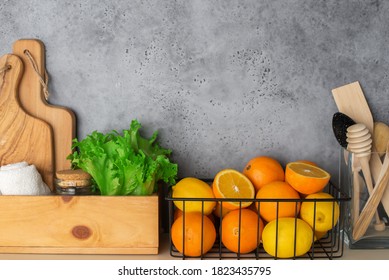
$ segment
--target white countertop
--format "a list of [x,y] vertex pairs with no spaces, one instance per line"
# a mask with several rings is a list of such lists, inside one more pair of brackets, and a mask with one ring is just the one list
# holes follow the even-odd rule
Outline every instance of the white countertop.
[[[169,250],[169,242],[167,236],[161,236],[159,253],[155,255],[84,255],[52,254],[0,254],[0,260],[182,260],[179,258],[171,257]],[[346,243],[343,250],[343,256],[339,258],[335,258],[334,260],[389,260],[389,249],[349,249]]]

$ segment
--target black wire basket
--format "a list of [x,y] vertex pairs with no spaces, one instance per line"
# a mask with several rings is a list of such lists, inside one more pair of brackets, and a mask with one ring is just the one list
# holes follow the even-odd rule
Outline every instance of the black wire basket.
[[[249,201],[255,203],[258,214],[262,202],[276,202],[278,214],[278,207],[280,202],[292,202],[296,204],[306,201],[314,202],[313,210],[316,209],[316,202],[330,201],[339,205],[340,214],[336,225],[317,241],[313,233],[311,249],[305,255],[296,255],[296,231],[294,234],[294,254],[290,259],[330,259],[341,258],[343,254],[345,231],[344,233],[345,222],[348,206],[348,202],[351,198],[344,193],[330,181],[324,191],[332,195],[334,198],[322,199],[307,199],[303,198],[299,199],[232,199],[210,198],[206,199],[190,198],[173,198],[170,190],[165,197],[168,204],[169,212],[169,229],[171,228],[175,219],[174,214],[175,208],[174,201],[182,201],[184,213],[185,213],[185,203],[191,201],[202,202],[202,210],[206,201],[213,201],[217,202],[221,205],[226,202],[232,201],[240,204]],[[185,249],[182,253],[174,246],[171,235],[169,230],[170,254],[174,258],[189,259],[191,258],[202,259],[278,259],[277,252],[277,245],[275,251],[275,256],[269,255],[264,249],[261,241],[256,242],[259,244],[256,249],[248,253],[240,253],[240,250],[233,252],[226,248],[223,244],[221,239],[222,225],[222,216],[219,217],[215,217],[214,222],[216,230],[216,240],[212,248],[206,252],[201,251],[201,255],[196,257],[192,257],[185,254]],[[185,215],[183,217],[183,232],[185,232]],[[204,233],[201,229],[201,244],[203,244],[203,239]],[[278,244],[278,237],[276,233],[274,244]],[[315,222],[313,225],[313,232],[315,232]],[[211,183],[211,180],[203,180],[209,183]],[[276,219],[276,227],[278,227],[277,223],[278,219]],[[299,217],[296,214],[295,220]],[[317,211],[314,210],[314,216]],[[239,229],[240,227],[240,218],[239,220]],[[183,243],[185,242],[185,238],[183,238]],[[185,248],[185,243],[182,247]]]

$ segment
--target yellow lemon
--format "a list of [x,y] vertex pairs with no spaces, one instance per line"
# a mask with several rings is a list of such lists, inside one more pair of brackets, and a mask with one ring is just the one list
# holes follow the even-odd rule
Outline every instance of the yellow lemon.
[[[205,215],[211,214],[216,204],[214,197],[212,189],[207,183],[199,179],[190,177],[187,177],[180,180],[177,184],[172,187],[172,197],[175,198],[174,203],[176,207],[182,211],[189,212],[199,212]],[[212,199],[210,200],[204,200],[202,199]]]
[[331,229],[336,225],[339,218],[340,213],[339,204],[335,201],[333,196],[327,193],[323,192],[318,192],[320,193],[311,194],[305,197],[305,199],[326,199],[326,201],[304,201],[301,206],[300,213],[300,217],[305,221],[313,228],[317,231],[321,232],[325,232]]
[[321,232],[319,231],[315,231],[315,236],[316,240],[320,240],[321,239],[327,235],[328,231]]
[[[269,222],[264,228],[262,234],[262,239],[264,250],[271,256],[279,258],[290,258],[300,256],[306,254],[310,250],[314,237],[313,229],[304,221],[298,218],[285,217]],[[277,254],[276,251],[276,246],[277,248]]]

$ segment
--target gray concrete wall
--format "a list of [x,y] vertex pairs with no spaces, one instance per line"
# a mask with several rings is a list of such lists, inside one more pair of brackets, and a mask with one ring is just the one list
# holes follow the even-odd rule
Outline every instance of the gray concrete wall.
[[229,167],[241,170],[250,158],[260,155],[270,155],[284,164],[292,160],[304,159],[313,160],[337,177],[339,147],[333,135],[331,124],[332,116],[337,110],[330,89],[357,80],[361,82],[375,119],[389,123],[388,103],[389,1],[297,1],[272,0],[225,1],[186,0],[170,1],[79,0],[73,1],[11,1],[3,0],[0,4],[0,54],[9,53],[14,40],[25,38],[39,38],[46,45],[47,67],[50,74],[50,103],[69,107],[76,113],[78,135],[80,139],[94,130],[104,131],[126,129],[135,117],[142,123],[144,136],[149,136],[153,130],[159,130],[161,145],[173,149],[173,160],[179,164],[179,175],[212,178],[218,170]]

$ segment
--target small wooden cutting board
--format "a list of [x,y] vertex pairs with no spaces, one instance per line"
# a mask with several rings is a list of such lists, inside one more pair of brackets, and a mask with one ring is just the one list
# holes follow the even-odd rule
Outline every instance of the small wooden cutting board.
[[22,39],[14,42],[13,47],[13,53],[21,58],[23,62],[25,70],[20,83],[19,93],[19,97],[21,105],[27,113],[48,123],[53,128],[54,145],[55,167],[56,172],[57,171],[71,168],[71,162],[65,158],[73,151],[71,150],[72,141],[76,136],[76,119],[74,114],[70,109],[60,106],[49,105],[44,96],[43,89],[38,76],[33,67],[31,62],[25,52],[26,50],[30,53],[36,64],[39,73],[43,78],[45,74],[45,49],[44,45],[40,40],[32,39]]
[[18,100],[18,86],[23,73],[23,65],[21,60],[17,56],[10,54],[0,57],[0,68],[7,67],[10,68],[0,74],[0,165],[4,165],[23,161],[35,165],[42,177],[45,183],[53,190],[54,163],[53,148],[53,137],[51,127],[45,122],[31,116],[24,111]]

